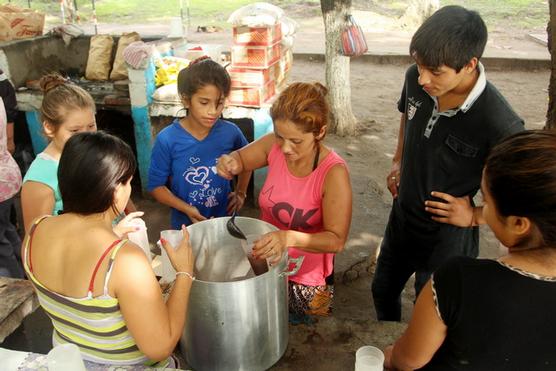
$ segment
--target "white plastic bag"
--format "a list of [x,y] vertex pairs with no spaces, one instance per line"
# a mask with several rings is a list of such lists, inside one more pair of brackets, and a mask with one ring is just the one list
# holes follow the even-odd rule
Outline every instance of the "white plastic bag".
[[285,16],[281,18],[281,26],[282,36],[293,36],[296,32],[299,27],[299,24],[294,20],[288,17]]
[[177,89],[177,83],[173,83],[168,85],[164,85],[156,89],[154,93],[152,98],[157,102],[172,103],[180,103],[181,101]]
[[278,22],[284,15],[284,11],[280,8],[271,4],[263,2],[255,2],[257,3],[250,4],[240,8],[233,12],[228,19],[228,22],[234,25],[247,25],[251,27],[266,25],[272,25]]

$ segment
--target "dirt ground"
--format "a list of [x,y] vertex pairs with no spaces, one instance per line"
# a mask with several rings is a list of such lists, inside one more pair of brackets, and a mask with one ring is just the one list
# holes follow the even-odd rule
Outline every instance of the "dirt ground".
[[[354,199],[353,215],[350,237],[344,251],[337,256],[335,270],[336,285],[335,292],[334,313],[331,317],[321,318],[313,325],[290,326],[289,346],[284,356],[272,369],[277,370],[345,370],[353,367],[355,351],[361,346],[370,344],[383,347],[393,342],[405,328],[405,324],[376,322],[370,291],[372,266],[371,262],[382,237],[391,205],[391,198],[385,186],[385,181],[397,139],[399,116],[396,106],[407,65],[380,65],[354,60],[351,67],[352,101],[354,113],[360,121],[359,136],[342,138],[334,135],[327,135],[326,143],[337,151],[349,163]],[[526,123],[527,128],[542,128],[547,107],[548,70],[536,71],[487,71],[487,77],[495,84]],[[324,81],[324,64],[318,61],[295,60],[290,81]],[[137,205],[148,211],[146,217],[152,240],[156,240],[157,226],[165,224],[169,214],[151,200],[136,198]],[[494,257],[498,255],[498,243],[486,227],[481,227],[481,256]],[[409,319],[413,300],[412,282],[407,285],[403,298],[403,317],[405,323]],[[243,215],[256,216],[258,210],[248,209],[243,211]]]

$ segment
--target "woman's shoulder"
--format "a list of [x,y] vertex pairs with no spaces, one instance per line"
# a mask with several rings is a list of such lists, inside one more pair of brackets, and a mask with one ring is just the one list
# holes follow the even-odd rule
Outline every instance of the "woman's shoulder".
[[58,161],[57,161],[48,155],[44,153],[41,153],[34,159],[26,173],[23,181],[25,182],[30,180],[48,183],[57,183],[57,177]]
[[47,168],[52,167],[57,168],[59,163],[56,159],[47,153],[45,152],[40,152],[35,158],[32,162],[29,169],[33,168],[37,169],[42,168]]
[[438,268],[434,275],[435,277],[452,276],[457,275],[461,276],[478,278],[485,274],[491,274],[500,270],[500,264],[494,260],[488,259],[475,258],[464,256],[457,256],[449,259]]
[[325,152],[324,157],[319,164],[317,169],[325,173],[327,177],[334,176],[341,174],[348,175],[348,167],[346,161],[336,152],[330,148],[325,148]]
[[325,161],[327,161],[335,165],[341,164],[347,167],[347,163],[344,158],[339,155],[335,150],[331,148],[326,148],[329,152],[326,156]]
[[276,143],[276,139],[273,133],[270,133],[259,139],[262,145],[266,150],[268,154],[268,158],[269,162],[279,158],[285,161],[285,156],[281,149],[279,144]]

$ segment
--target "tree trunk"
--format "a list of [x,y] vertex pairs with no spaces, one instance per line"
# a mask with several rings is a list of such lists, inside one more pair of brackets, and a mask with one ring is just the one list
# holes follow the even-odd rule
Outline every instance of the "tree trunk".
[[61,4],[64,20],[63,18],[63,23],[68,24],[72,24],[76,22],[77,20],[77,16],[75,7],[74,0],[62,0]]
[[408,7],[405,12],[401,19],[401,23],[406,27],[410,28],[414,28],[418,27],[431,15],[437,10],[438,10],[440,5],[438,0],[410,0]]
[[556,43],[556,0],[550,0],[549,3],[550,19],[547,27],[548,41],[547,45],[551,56],[551,75],[549,85],[549,99],[546,124],[545,129],[556,129]]
[[330,131],[342,136],[355,134],[356,130],[357,121],[352,111],[351,100],[350,69],[350,58],[340,55],[340,40],[341,32],[347,24],[347,17],[350,13],[351,5],[351,0],[321,0],[321,7],[324,21],[326,45],[326,84],[329,91],[328,98],[331,112],[330,123]]

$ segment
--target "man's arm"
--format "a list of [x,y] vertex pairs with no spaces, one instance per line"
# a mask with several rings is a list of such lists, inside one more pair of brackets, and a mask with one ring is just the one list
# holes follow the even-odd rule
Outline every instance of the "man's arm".
[[443,200],[442,202],[429,200],[425,201],[425,210],[432,214],[431,219],[441,223],[451,224],[460,227],[471,227],[485,224],[485,221],[482,215],[482,206],[474,207],[471,204],[469,196],[459,197],[455,197],[446,193],[431,191],[431,196]]
[[402,113],[400,121],[400,125],[397,144],[396,150],[394,156],[392,160],[392,165],[391,170],[386,179],[387,186],[393,197],[396,198],[398,194],[398,189],[400,182],[401,173],[400,170],[403,151],[404,136],[406,119],[405,118],[405,113]]

